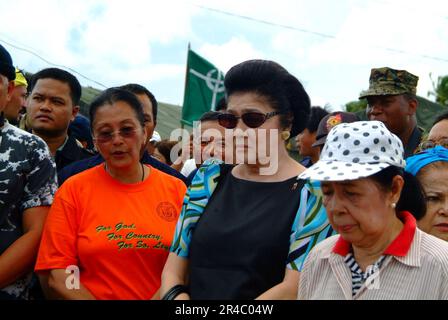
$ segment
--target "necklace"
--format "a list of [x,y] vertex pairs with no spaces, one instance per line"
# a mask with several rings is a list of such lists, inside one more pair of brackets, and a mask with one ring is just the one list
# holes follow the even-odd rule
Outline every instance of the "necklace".
[[[141,182],[143,182],[144,181],[145,173],[144,167],[143,163],[141,163],[141,167],[142,173]],[[104,168],[107,173],[111,176],[112,176],[108,169],[107,164],[108,163],[104,163]]]

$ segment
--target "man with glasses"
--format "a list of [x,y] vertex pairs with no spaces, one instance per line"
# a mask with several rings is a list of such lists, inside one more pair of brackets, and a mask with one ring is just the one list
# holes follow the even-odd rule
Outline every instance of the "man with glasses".
[[369,89],[361,93],[360,99],[367,98],[368,105],[366,111],[369,120],[377,120],[383,122],[390,131],[399,137],[404,146],[405,157],[411,156],[420,144],[422,137],[422,130],[417,126],[416,113],[418,102],[416,96],[416,89],[418,81],[418,77],[404,70],[397,70],[386,67],[382,68],[372,69],[369,82]]
[[15,72],[16,76],[14,82],[14,89],[12,93],[11,97],[4,110],[4,115],[10,124],[17,126],[19,122],[19,116],[22,110],[24,110],[27,96],[27,90],[28,84],[23,71],[16,68]]
[[47,146],[43,140],[12,125],[3,117],[3,111],[13,91],[16,74],[11,57],[4,47],[0,45],[0,178],[0,299],[27,299],[32,280],[32,272],[40,241],[44,222],[57,188],[56,179],[56,170]]
[[93,153],[85,149],[78,143],[74,137],[68,135],[68,129],[70,124],[75,118],[79,110],[79,103],[81,95],[81,86],[75,76],[68,72],[57,68],[48,68],[40,71],[32,76],[30,87],[31,92],[28,100],[27,111],[27,120],[33,133],[42,138],[48,144],[51,154],[55,160],[58,172],[67,165],[81,159],[91,157]]

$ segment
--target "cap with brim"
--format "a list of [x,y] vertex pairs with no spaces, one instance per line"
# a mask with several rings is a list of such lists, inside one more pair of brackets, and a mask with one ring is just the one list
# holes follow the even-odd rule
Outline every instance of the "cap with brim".
[[417,84],[419,78],[405,70],[397,70],[387,67],[381,68],[372,68],[369,80],[369,89],[362,92],[360,95],[359,99],[362,99],[371,96],[399,95],[404,93],[416,94]]
[[327,136],[327,141],[323,150],[319,161],[298,176],[302,179],[309,179],[321,181],[336,181],[353,180],[368,177],[390,166],[405,167],[403,144],[399,138],[388,130],[382,122],[376,121],[359,121],[351,123],[345,123],[333,128]]
[[327,135],[325,135],[320,137],[316,137],[317,140],[312,144],[312,147],[317,147],[325,144]]
[[150,142],[159,142],[161,141],[161,137],[159,133],[156,131],[154,131],[152,137],[150,138]]
[[320,122],[316,134],[316,141],[312,145],[312,147],[317,147],[325,144],[329,131],[334,127],[342,123],[351,123],[356,121],[360,121],[360,118],[356,114],[348,112],[341,112],[337,111],[339,112],[334,112],[325,116]]
[[412,92],[408,89],[401,89],[394,86],[382,86],[384,87],[370,89],[365,91],[361,92],[359,99],[362,99],[373,96],[380,96],[395,95],[399,95],[408,93],[412,93],[415,94],[415,92]]
[[16,68],[15,71],[16,76],[14,82],[15,86],[17,87],[22,86],[27,87],[28,85],[27,81],[22,71]]

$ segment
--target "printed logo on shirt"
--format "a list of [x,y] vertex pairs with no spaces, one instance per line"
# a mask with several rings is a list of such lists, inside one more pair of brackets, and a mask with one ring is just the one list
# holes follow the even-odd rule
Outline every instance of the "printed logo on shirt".
[[171,222],[176,221],[178,217],[178,213],[174,205],[168,202],[161,202],[157,207],[157,212],[159,216],[160,217],[165,220],[169,222]]
[[137,231],[137,227],[134,223],[130,224],[126,224],[122,222],[118,222],[114,227],[101,225],[97,226],[95,229],[98,234],[103,234],[109,242],[116,243],[119,252],[125,249],[161,249],[169,252],[169,247],[162,242],[163,238],[160,234],[144,233],[140,233]]

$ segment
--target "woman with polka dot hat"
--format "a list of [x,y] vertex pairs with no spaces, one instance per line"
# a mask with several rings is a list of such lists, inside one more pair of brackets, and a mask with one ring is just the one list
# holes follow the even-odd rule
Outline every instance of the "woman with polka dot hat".
[[448,244],[418,229],[415,221],[425,215],[426,208],[421,188],[415,177],[403,171],[405,166],[403,145],[399,138],[390,132],[381,122],[376,121],[360,122],[339,125],[331,130],[319,161],[300,175],[301,179],[311,179],[321,181],[324,202],[330,223],[339,234],[323,241],[312,250],[308,257],[301,275],[298,299],[346,299],[350,300],[377,299],[448,299]]

